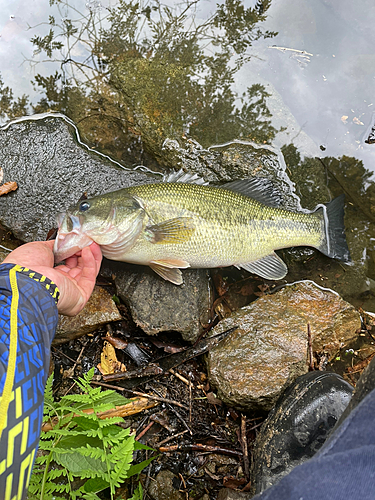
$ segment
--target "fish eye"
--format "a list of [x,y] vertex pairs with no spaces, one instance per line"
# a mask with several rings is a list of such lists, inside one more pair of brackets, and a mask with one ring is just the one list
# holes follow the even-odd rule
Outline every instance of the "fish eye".
[[83,212],[88,210],[90,207],[90,203],[87,201],[82,201],[79,206],[79,211]]

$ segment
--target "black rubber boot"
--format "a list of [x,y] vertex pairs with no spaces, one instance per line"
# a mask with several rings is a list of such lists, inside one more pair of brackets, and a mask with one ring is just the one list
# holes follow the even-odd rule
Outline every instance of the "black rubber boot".
[[334,373],[314,371],[306,374],[298,378],[285,392],[280,398],[264,423],[254,445],[254,449],[251,476],[253,486],[252,494],[260,493],[270,486],[276,483],[296,466],[311,458],[322,446],[348,405],[352,397],[353,387],[340,376]]

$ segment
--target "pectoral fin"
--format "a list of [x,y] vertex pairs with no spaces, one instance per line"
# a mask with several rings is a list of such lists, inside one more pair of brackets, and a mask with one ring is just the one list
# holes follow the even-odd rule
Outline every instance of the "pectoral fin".
[[181,217],[168,220],[155,225],[147,226],[145,230],[145,238],[152,243],[161,244],[182,243],[190,239],[195,229],[192,218],[186,217]]
[[181,285],[183,283],[182,274],[179,268],[185,268],[190,267],[189,263],[185,261],[177,259],[168,259],[164,260],[153,261],[149,263],[150,268],[164,279],[173,283],[177,285]]
[[237,265],[237,267],[245,269],[249,272],[270,280],[278,280],[284,278],[288,271],[287,267],[283,260],[274,253],[253,262],[242,264]]

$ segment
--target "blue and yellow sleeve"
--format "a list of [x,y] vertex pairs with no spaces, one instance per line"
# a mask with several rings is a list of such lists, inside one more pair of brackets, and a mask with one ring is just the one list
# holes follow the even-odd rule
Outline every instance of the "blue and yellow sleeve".
[[25,496],[38,444],[43,415],[44,389],[48,375],[50,359],[50,348],[55,332],[58,319],[57,304],[59,292],[55,284],[44,276],[15,264],[2,264],[0,268],[0,442],[0,500],[22,500]]

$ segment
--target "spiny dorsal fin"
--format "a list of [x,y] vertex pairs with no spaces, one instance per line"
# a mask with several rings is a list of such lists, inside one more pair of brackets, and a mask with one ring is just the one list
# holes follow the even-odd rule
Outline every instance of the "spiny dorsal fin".
[[163,178],[163,182],[169,182],[167,183],[175,182],[188,183],[200,185],[208,185],[208,182],[206,181],[195,173],[193,174],[184,172],[181,168],[178,172],[172,172],[168,174],[166,174]]
[[280,207],[283,201],[283,195],[274,185],[272,181],[265,178],[256,177],[242,180],[238,180],[225,184],[219,187],[233,191],[238,192],[264,204],[265,205],[276,208]]

